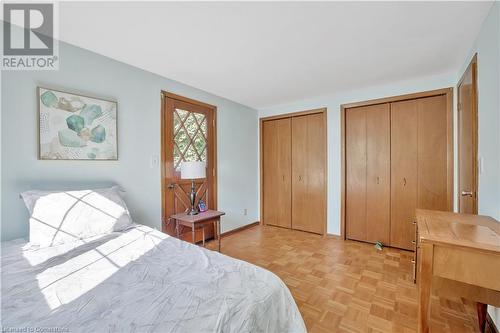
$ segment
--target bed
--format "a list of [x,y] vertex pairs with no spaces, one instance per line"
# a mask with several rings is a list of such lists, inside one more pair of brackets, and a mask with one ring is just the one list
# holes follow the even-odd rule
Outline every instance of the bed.
[[282,281],[273,273],[248,263],[184,242],[143,225],[135,224],[126,230],[37,249],[19,240],[2,243],[1,277],[2,281],[1,324],[4,329],[23,329],[50,332],[272,332],[306,332],[305,325],[290,292]]

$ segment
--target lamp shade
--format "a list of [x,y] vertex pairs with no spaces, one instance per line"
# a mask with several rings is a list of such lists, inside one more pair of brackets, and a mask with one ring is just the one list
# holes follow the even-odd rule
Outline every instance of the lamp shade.
[[195,179],[206,178],[206,166],[205,162],[201,161],[191,161],[187,162],[181,162],[181,179]]

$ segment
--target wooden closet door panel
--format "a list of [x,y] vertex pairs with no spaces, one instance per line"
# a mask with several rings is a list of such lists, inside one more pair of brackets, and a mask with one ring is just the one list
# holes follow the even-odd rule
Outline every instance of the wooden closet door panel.
[[326,220],[326,202],[325,193],[326,171],[325,165],[326,161],[325,132],[324,113],[305,115],[292,118],[292,228],[305,231],[323,234]]
[[308,144],[307,139],[308,135],[307,116],[301,116],[292,118],[292,228],[294,229],[303,230],[304,228],[309,222],[310,217],[308,215],[309,211],[308,206],[310,202],[310,198],[308,196],[307,183],[308,153]]
[[361,240],[366,240],[367,235],[366,218],[366,164],[367,160],[366,145],[366,113],[364,107],[347,109],[345,115],[345,160],[346,172],[345,197],[346,195],[345,205],[346,237],[350,239]]
[[311,200],[309,206],[309,210],[311,219],[307,226],[304,230],[320,234],[326,233],[326,197],[325,193],[326,189],[326,131],[324,117],[324,113],[307,115],[308,141],[308,161],[307,178],[308,194]]
[[366,182],[366,202],[367,236],[366,240],[372,242],[380,241],[384,244],[390,244],[390,147],[391,143],[390,138],[390,104],[380,104],[368,107],[366,110],[367,175]]
[[289,118],[282,119],[267,121],[263,122],[262,134],[263,138],[263,185],[264,189],[263,194],[263,216],[265,225],[272,225],[291,228],[291,122]]
[[445,95],[417,99],[418,109],[418,193],[417,208],[437,210],[449,210],[448,203],[447,183],[448,179],[447,150],[447,103]]
[[418,102],[415,100],[409,100],[400,102],[391,103],[391,236],[391,246],[407,249],[413,249],[412,242],[414,235],[414,228],[413,224],[417,200],[417,153],[418,133],[417,129],[418,115]]

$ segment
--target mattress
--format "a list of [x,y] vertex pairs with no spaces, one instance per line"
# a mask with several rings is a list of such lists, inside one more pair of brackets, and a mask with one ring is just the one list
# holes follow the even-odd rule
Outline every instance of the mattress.
[[136,225],[129,230],[47,248],[34,249],[19,241],[11,241],[2,244],[1,280],[1,324],[3,329],[21,329],[56,332],[271,332],[306,332],[303,320],[289,291],[283,282],[273,273],[248,263],[184,242],[143,225]]

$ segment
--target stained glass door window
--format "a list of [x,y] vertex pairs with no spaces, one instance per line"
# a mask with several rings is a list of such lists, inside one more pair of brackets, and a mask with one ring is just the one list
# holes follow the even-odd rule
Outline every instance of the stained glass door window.
[[182,161],[202,161],[206,162],[207,156],[207,120],[205,115],[200,113],[191,112],[177,108],[174,110],[173,117],[174,161],[174,168],[176,171],[180,171],[180,165]]

